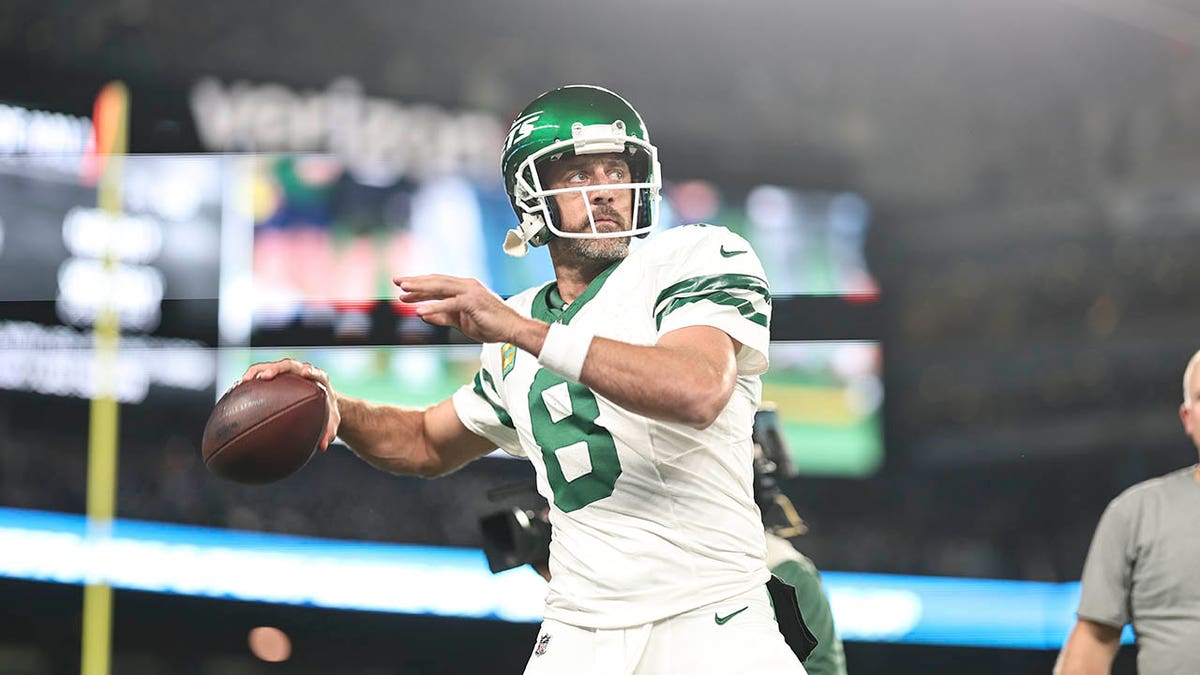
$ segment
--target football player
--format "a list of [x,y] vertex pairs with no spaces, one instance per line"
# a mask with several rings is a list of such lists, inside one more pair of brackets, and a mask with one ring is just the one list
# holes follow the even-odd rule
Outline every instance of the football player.
[[525,671],[529,674],[576,672],[651,674],[804,673],[798,658],[785,641],[769,600],[763,526],[752,493],[752,425],[761,395],[760,375],[766,370],[772,298],[761,264],[747,241],[721,226],[693,225],[665,230],[631,250],[630,239],[647,235],[656,224],[661,180],[657,151],[639,114],[621,96],[599,87],[576,84],[537,96],[518,116],[504,142],[501,170],[519,223],[507,236],[505,251],[521,257],[530,246],[548,246],[556,279],[503,301],[476,280],[439,275],[396,276],[399,294],[426,322],[456,328],[483,344],[479,373],[450,398],[423,410],[374,404],[339,394],[319,368],[289,360],[249,367],[243,380],[294,371],[322,383],[328,393],[331,412],[322,447],[338,436],[366,461],[383,470],[429,477],[446,474],[498,447],[535,464],[538,490],[550,503],[552,573],[542,627]]

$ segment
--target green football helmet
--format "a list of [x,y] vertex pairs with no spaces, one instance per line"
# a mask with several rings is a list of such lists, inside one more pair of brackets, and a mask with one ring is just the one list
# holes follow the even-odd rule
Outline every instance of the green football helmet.
[[[661,177],[656,148],[651,144],[642,118],[624,98],[604,88],[587,85],[569,85],[547,92],[537,97],[517,116],[505,140],[502,157],[502,170],[507,191],[520,224],[508,233],[504,246],[505,252],[518,257],[525,255],[528,246],[542,246],[555,236],[570,238],[609,238],[646,236],[657,222]],[[634,190],[632,226],[630,230],[615,232],[598,232],[590,207],[591,232],[566,232],[561,229],[558,208],[551,196],[577,192],[587,202],[589,191],[615,189]],[[629,163],[632,182],[546,190],[539,171],[565,155],[583,155],[621,152]]]

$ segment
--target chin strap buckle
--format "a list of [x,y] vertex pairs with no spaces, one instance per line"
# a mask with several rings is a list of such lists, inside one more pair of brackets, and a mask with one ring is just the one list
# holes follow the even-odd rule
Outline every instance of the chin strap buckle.
[[[526,214],[517,228],[511,229],[507,232],[503,246],[504,253],[519,258],[525,256],[528,251],[528,243],[533,240],[546,227],[541,216],[530,214]],[[534,240],[535,246],[539,243]]]

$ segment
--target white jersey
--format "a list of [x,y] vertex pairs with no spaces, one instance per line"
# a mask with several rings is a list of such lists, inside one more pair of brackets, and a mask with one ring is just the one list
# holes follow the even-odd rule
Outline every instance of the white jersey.
[[588,628],[617,628],[645,624],[739,595],[766,582],[765,543],[760,514],[752,498],[752,422],[761,397],[760,375],[768,368],[770,294],[760,262],[746,240],[724,228],[698,225],[675,228],[656,235],[597,277],[569,307],[564,307],[554,282],[509,298],[508,305],[533,318],[582,326],[598,336],[639,345],[653,345],[666,333],[689,326],[714,326],[742,344],[737,356],[738,378],[729,402],[712,426],[701,430],[628,412],[588,389],[540,367],[534,356],[508,345],[485,344],[476,380],[457,391],[452,400],[463,425],[512,454],[528,457],[536,468],[538,490],[549,502],[553,534],[550,549],[551,580],[544,617]]

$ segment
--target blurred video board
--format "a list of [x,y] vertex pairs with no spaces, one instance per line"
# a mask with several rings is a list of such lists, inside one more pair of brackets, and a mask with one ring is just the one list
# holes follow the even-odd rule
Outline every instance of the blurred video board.
[[[245,284],[255,289],[238,332],[242,343],[257,345],[389,344],[409,342],[444,342],[454,339],[416,320],[394,301],[393,275],[433,272],[477,278],[504,297],[550,280],[554,275],[547,251],[539,247],[520,260],[502,253],[502,241],[516,220],[502,185],[455,175],[373,182],[327,156],[278,156],[255,159],[252,179],[253,256],[243,261]],[[779,339],[869,339],[876,337],[870,326],[878,293],[877,283],[864,261],[864,242],[871,213],[863,199],[853,193],[811,193],[775,186],[758,186],[748,191],[725,193],[703,180],[665,185],[660,228],[702,221],[722,225],[743,235],[756,247],[776,297],[786,305],[776,311]]]
[[93,383],[88,356],[98,315],[111,307],[122,332],[122,348],[118,357],[117,399],[127,403],[143,401],[152,385],[206,392],[212,385],[216,370],[211,348],[216,346],[221,225],[224,217],[225,163],[218,157],[130,156],[121,158],[123,206],[120,214],[105,213],[97,207],[97,192],[86,155],[5,157],[0,163],[0,389],[87,398]]

